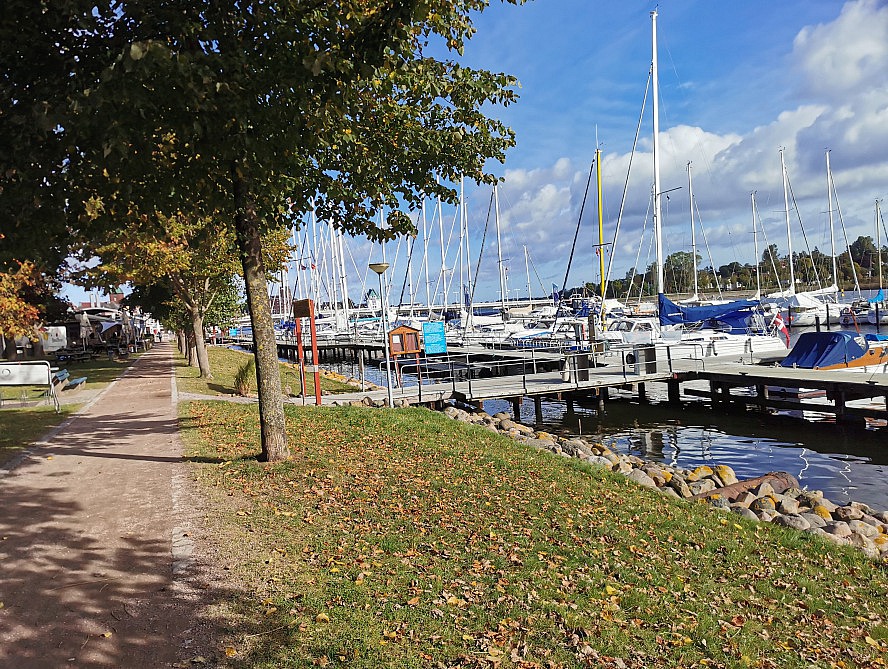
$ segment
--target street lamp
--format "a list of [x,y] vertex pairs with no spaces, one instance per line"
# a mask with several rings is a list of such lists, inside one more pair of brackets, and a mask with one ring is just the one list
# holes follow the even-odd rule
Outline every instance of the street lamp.
[[385,356],[385,361],[387,385],[387,395],[389,407],[393,407],[392,380],[390,366],[390,354],[389,347],[387,302],[383,289],[383,283],[382,274],[390,267],[388,263],[383,262],[381,263],[370,263],[368,268],[378,274],[379,283],[381,312],[381,316],[383,324],[383,332]]

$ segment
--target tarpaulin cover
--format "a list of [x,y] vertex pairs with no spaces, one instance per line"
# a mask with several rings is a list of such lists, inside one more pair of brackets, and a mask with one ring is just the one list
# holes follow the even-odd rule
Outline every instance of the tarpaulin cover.
[[707,306],[691,307],[679,306],[667,298],[664,294],[660,293],[658,297],[658,305],[659,321],[661,325],[669,325],[698,323],[713,319],[718,319],[722,316],[740,309],[756,307],[759,303],[754,300],[738,300],[723,304]]
[[788,355],[779,363],[784,367],[798,367],[808,369],[821,368],[852,361],[864,355],[867,349],[861,345],[861,338],[855,332],[808,332],[801,334],[798,340]]

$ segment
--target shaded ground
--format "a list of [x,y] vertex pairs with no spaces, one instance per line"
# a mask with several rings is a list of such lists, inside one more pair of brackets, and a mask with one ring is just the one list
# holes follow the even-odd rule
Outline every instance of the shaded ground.
[[147,353],[88,407],[41,442],[11,471],[0,470],[0,666],[21,668],[73,666],[148,667],[174,666],[203,655],[211,662],[214,632],[207,616],[207,603],[223,595],[207,586],[208,576],[193,558],[194,511],[181,454],[171,383],[171,349],[168,343]]

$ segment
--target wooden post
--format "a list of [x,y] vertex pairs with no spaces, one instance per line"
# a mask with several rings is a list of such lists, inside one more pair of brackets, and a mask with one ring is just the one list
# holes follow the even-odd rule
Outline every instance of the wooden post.
[[541,424],[543,421],[543,415],[542,411],[541,398],[538,396],[534,396],[533,401],[534,402],[535,418],[537,424]]
[[640,402],[647,402],[646,391],[646,384],[642,382],[637,384],[637,390],[638,398]]
[[295,324],[295,329],[297,340],[297,349],[299,362],[300,376],[300,393],[304,403],[306,394],[305,371],[305,364],[302,337],[301,319],[297,317]]
[[767,412],[767,403],[769,396],[768,386],[759,383],[756,387],[756,400],[758,405],[758,409],[763,412]]
[[511,398],[513,414],[516,422],[520,422],[521,418],[520,410],[521,408],[521,399],[522,398],[518,397]]
[[680,405],[680,385],[678,381],[674,379],[670,379],[667,383],[668,399],[668,404],[671,406],[676,407]]

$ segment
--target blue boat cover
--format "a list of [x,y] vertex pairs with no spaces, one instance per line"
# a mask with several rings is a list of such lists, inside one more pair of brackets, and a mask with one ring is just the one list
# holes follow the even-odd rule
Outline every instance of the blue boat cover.
[[801,334],[798,340],[788,355],[779,363],[783,367],[796,367],[808,369],[815,369],[845,363],[860,358],[865,354],[867,349],[862,346],[858,334],[851,332],[838,331],[836,332],[808,332]]
[[885,297],[883,289],[880,288],[879,292],[873,297],[868,299],[869,304],[873,304],[879,303],[885,301]]
[[883,342],[888,341],[888,335],[877,334],[873,333],[869,333],[865,335],[865,341]]
[[667,298],[664,294],[660,293],[658,297],[658,311],[660,325],[669,325],[699,323],[711,320],[718,320],[723,316],[742,309],[750,309],[758,306],[759,302],[755,300],[737,300],[724,304],[694,307],[686,307],[678,305]]

